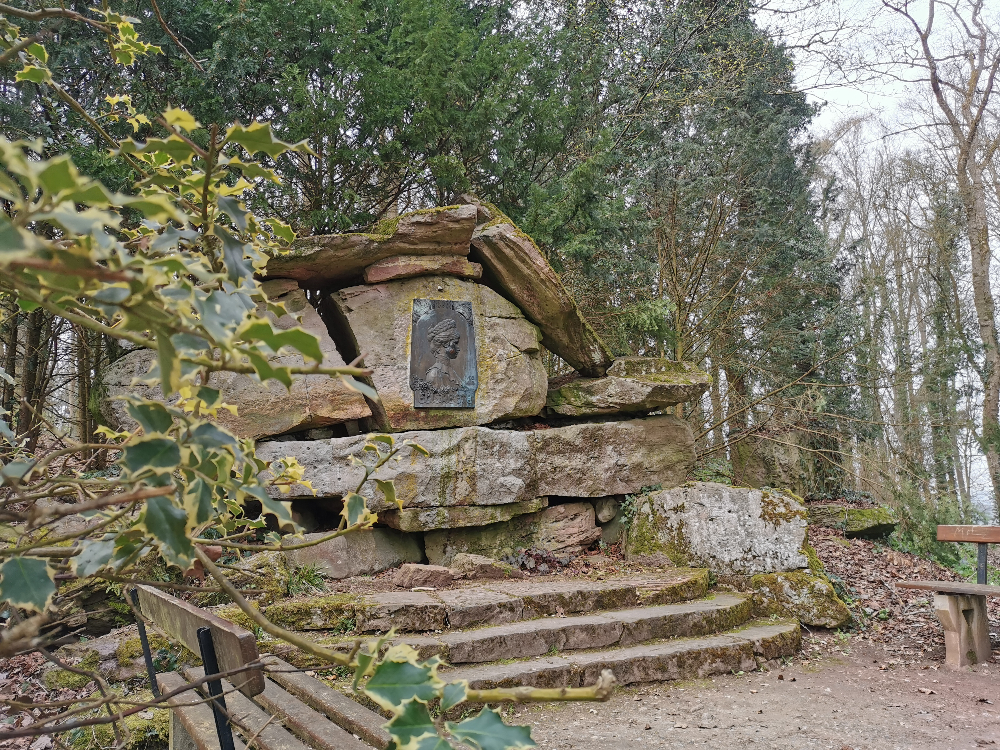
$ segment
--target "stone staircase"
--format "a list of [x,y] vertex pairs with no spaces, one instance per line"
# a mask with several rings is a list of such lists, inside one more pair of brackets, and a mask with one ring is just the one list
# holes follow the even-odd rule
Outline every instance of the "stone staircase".
[[[620,684],[696,678],[725,673],[752,670],[765,661],[795,654],[801,642],[798,622],[755,620],[752,601],[743,594],[710,591],[707,569],[667,571],[651,576],[599,580],[577,579],[542,579],[492,581],[458,589],[374,594],[359,598],[351,605],[339,599],[340,617],[350,605],[359,630],[373,631],[394,627],[401,634],[397,640],[414,646],[424,658],[437,655],[448,665],[439,671],[443,680],[467,680],[472,688],[524,685],[543,687],[582,686],[593,684],[603,669],[611,669]],[[292,610],[301,619],[302,605],[284,601],[265,611],[279,623]],[[309,621],[317,631],[323,619],[314,611]],[[325,608],[313,601],[313,610]]]

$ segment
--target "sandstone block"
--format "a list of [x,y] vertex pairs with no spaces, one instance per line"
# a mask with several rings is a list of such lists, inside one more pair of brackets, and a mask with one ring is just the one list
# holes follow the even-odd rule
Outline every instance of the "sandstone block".
[[[405,563],[421,562],[423,557],[418,541],[412,536],[394,530],[377,528],[353,533],[311,546],[286,552],[290,562],[295,566],[316,565],[323,576],[334,579],[339,579],[353,576],[374,574]],[[304,542],[323,537],[323,533],[304,534]]]
[[[544,406],[547,381],[536,327],[525,319],[518,309],[487,287],[448,276],[425,276],[417,278],[343,289],[330,295],[322,311],[337,326],[350,331],[352,352],[365,354],[364,364],[374,369],[372,380],[381,400],[381,413],[375,415],[389,432],[486,424],[494,421],[538,414]],[[414,394],[410,387],[411,333],[414,299],[469,301],[472,306],[477,355],[478,387],[473,408],[414,408]]]
[[459,553],[452,560],[450,569],[455,577],[470,579],[495,579],[520,578],[522,574],[510,565],[482,555]]
[[463,553],[497,559],[511,555],[519,549],[534,548],[545,549],[565,555],[576,555],[581,553],[601,536],[601,530],[595,524],[593,506],[589,503],[570,503],[548,508],[539,512],[516,517],[505,523],[492,524],[488,526],[428,531],[425,535],[425,552],[430,562],[442,565],[452,565],[457,556]]
[[650,493],[638,499],[635,518],[629,530],[626,546],[628,554],[666,553],[676,564],[708,567],[717,573],[749,575],[807,568],[808,560],[803,550],[806,527],[806,511],[800,500],[785,492],[731,487],[715,483],[692,483],[684,486]]
[[388,281],[428,275],[443,275],[476,280],[482,277],[482,266],[477,263],[471,263],[465,257],[453,255],[420,256],[402,255],[383,259],[364,269],[363,276],[365,283],[370,284],[384,283]]
[[582,374],[589,377],[602,377],[614,360],[607,347],[585,320],[573,300],[544,256],[531,239],[512,224],[503,222],[477,230],[472,240],[474,251],[472,258],[487,268],[506,296],[513,300],[529,319],[541,328],[543,344]]
[[304,287],[315,288],[360,278],[365,268],[382,259],[402,255],[425,256],[465,256],[469,254],[471,238],[475,226],[477,209],[470,204],[418,211],[379,223],[372,232],[309,237],[298,240],[289,252],[269,259],[266,271],[268,278],[289,278],[298,280]]
[[501,505],[481,506],[457,506],[426,509],[416,508],[392,509],[379,513],[379,520],[389,526],[403,531],[414,532],[436,529],[481,526],[507,521],[516,516],[541,510],[548,506],[548,498],[535,498],[531,500]]
[[631,377],[622,377],[610,374],[602,378],[572,378],[564,382],[560,381],[547,392],[546,413],[573,417],[628,413],[639,413],[655,411],[696,399],[704,393],[710,384],[709,376],[688,363],[665,360],[653,360],[661,363],[659,372]]
[[537,514],[538,531],[536,537],[537,541],[532,546],[558,553],[578,554],[587,548],[601,537],[601,530],[596,525],[594,506],[590,503],[567,503],[551,507]]
[[[642,487],[658,484],[666,486],[682,482],[694,460],[693,436],[687,423],[668,415],[640,419],[575,425],[536,431],[503,430],[480,427],[404,432],[394,437],[416,442],[430,452],[428,457],[402,450],[399,461],[388,462],[379,472],[379,478],[394,480],[396,493],[406,510],[463,506],[496,506],[533,501],[544,496],[597,497],[638,492]],[[258,446],[257,455],[267,461],[291,455],[301,462],[318,495],[327,497],[342,496],[353,491],[365,473],[350,462],[350,456],[359,454],[367,439],[362,436],[319,441],[266,442]],[[372,481],[362,489],[374,513],[393,509]],[[307,490],[294,487],[290,497],[311,497]]]
[[[346,387],[340,378],[323,375],[294,375],[291,390],[274,379],[263,383],[250,375],[220,372],[211,374],[207,384],[221,391],[223,402],[237,406],[237,415],[220,408],[216,420],[240,437],[255,438],[365,418],[372,413],[361,394]],[[145,376],[156,357],[155,350],[141,349],[129,353],[106,369],[103,378],[107,396],[102,405],[102,412],[109,422],[123,429],[132,429],[136,425],[127,414],[123,401],[112,399],[118,395],[130,394],[162,400],[160,388],[140,384],[132,385],[133,380]],[[319,338],[324,366],[337,367],[345,364],[328,333],[326,327],[301,290],[287,288],[295,282],[279,281],[265,284],[265,289],[274,301],[283,303],[289,313],[279,318],[267,313],[276,328],[287,329],[298,325]],[[270,358],[271,363],[299,367],[305,363],[298,353]]]
[[449,568],[439,566],[404,563],[393,577],[393,584],[402,588],[430,587],[438,588],[450,585],[456,578]]
[[749,583],[755,591],[765,613],[786,617],[794,617],[809,626],[832,628],[840,627],[851,620],[851,615],[844,602],[838,598],[831,584],[825,576],[813,574],[803,571],[753,575]]
[[531,432],[535,455],[537,478],[536,495],[568,497],[600,497],[610,495],[635,493],[643,487],[655,485],[670,486],[683,482],[694,461],[693,435],[687,422],[665,415],[642,419],[580,424]]

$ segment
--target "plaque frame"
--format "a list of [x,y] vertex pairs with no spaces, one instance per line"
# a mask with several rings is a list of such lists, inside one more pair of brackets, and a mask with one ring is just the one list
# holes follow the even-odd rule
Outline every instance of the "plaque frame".
[[475,326],[471,301],[414,299],[412,305],[409,382],[413,395],[413,408],[418,409],[436,408],[459,409],[474,408],[478,381],[478,368]]

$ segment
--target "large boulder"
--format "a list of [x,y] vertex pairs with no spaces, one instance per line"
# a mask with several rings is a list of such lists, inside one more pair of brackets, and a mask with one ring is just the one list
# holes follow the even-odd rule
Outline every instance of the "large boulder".
[[[238,407],[235,415],[224,409],[219,410],[216,420],[240,437],[255,438],[356,420],[370,416],[371,412],[362,395],[346,386],[340,378],[321,374],[295,376],[290,390],[275,379],[262,383],[252,375],[218,372],[210,375],[208,385],[221,391],[223,402]],[[133,383],[147,374],[156,357],[155,350],[141,349],[129,353],[109,366],[101,376],[106,395],[101,410],[106,420],[121,429],[133,429],[136,423],[126,414],[124,402],[113,397],[128,394],[162,400],[160,387]],[[341,367],[345,364],[320,317],[294,281],[278,280],[263,284],[270,300],[284,304],[287,314],[279,317],[266,313],[276,328],[287,329],[298,325],[318,338],[326,367]],[[300,354],[289,354],[270,358],[271,363],[287,366],[300,366],[306,363]]]
[[751,577],[750,582],[763,614],[797,618],[807,626],[830,628],[840,627],[851,621],[851,614],[844,602],[837,596],[830,582],[825,576],[813,574],[806,571],[759,574]]
[[[395,436],[398,441],[413,441],[426,449],[428,457],[403,447],[399,461],[391,461],[379,470],[378,478],[394,480],[396,495],[408,509],[466,506],[501,506],[547,496],[592,497],[635,493],[645,486],[676,484],[683,480],[694,461],[694,440],[688,423],[669,415],[641,419],[573,425],[549,429],[522,431],[478,427],[405,432]],[[267,461],[293,455],[305,468],[306,476],[321,497],[338,497],[354,491],[365,471],[351,462],[351,457],[360,453],[368,438],[360,436],[322,441],[269,442],[258,445],[257,455]],[[394,508],[372,481],[361,488],[376,513]],[[305,488],[292,488],[290,497],[312,497]]]
[[380,260],[399,255],[431,256],[449,255],[464,256],[469,255],[471,238],[476,223],[477,209],[474,205],[459,205],[418,211],[378,223],[370,233],[359,233],[308,237],[297,240],[289,252],[269,258],[266,270],[267,278],[293,278],[308,288],[316,288],[360,279],[365,268]]
[[781,491],[730,487],[716,483],[692,483],[684,486],[649,493],[636,499],[635,515],[628,532],[626,551],[631,555],[666,553],[676,564],[706,567],[720,574],[747,575],[805,569],[809,562],[804,550],[806,539],[806,509],[797,497]]
[[590,377],[603,377],[613,360],[610,351],[586,321],[553,269],[532,239],[499,214],[495,225],[488,223],[477,230],[472,240],[474,250],[471,257],[489,271],[492,282],[497,284],[506,296],[514,301],[530,320],[540,327],[542,334],[542,343],[583,375]]
[[587,502],[561,504],[536,513],[519,516],[507,522],[481,527],[446,529],[430,531],[424,535],[425,551],[430,564],[450,566],[456,555],[465,553],[497,559],[509,556],[521,549],[544,549],[563,555],[578,555],[601,537],[601,530],[596,526],[593,504]]
[[646,360],[650,372],[638,372],[633,376],[618,376],[614,371],[630,372],[641,368],[620,366],[621,360],[616,360],[606,377],[597,378],[570,377],[559,380],[550,385],[546,402],[546,414],[579,417],[629,413],[646,413],[693,400],[701,396],[709,387],[711,380],[709,376],[689,363],[650,358],[623,358],[627,360]]
[[[287,551],[288,561],[295,566],[315,565],[322,576],[333,579],[340,579],[360,575],[372,575],[405,563],[421,563],[423,556],[417,538],[391,529],[378,528],[354,532],[306,547]],[[303,535],[303,542],[310,542],[328,535],[321,532]]]
[[884,506],[866,507],[853,507],[831,504],[810,504],[808,508],[808,519],[811,524],[843,530],[845,538],[856,538],[875,539],[888,537],[895,529],[898,522],[892,509]]
[[[363,356],[365,365],[373,369],[372,381],[382,400],[376,416],[388,432],[485,424],[498,420],[537,415],[544,406],[547,382],[537,328],[523,317],[516,307],[485,286],[448,276],[426,276],[381,284],[350,287],[331,294],[322,309],[328,320],[352,338],[346,345]],[[472,408],[415,408],[410,381],[411,333],[415,298],[471,302],[478,374],[478,387]]]

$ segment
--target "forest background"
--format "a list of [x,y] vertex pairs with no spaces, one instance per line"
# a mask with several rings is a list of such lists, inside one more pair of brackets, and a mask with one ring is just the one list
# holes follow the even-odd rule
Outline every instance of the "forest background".
[[[713,385],[702,401],[677,408],[698,435],[699,479],[784,484],[812,499],[875,500],[895,506],[903,520],[895,543],[920,551],[953,554],[933,544],[934,523],[1000,519],[1000,371],[990,258],[1000,224],[1000,127],[995,89],[1000,55],[1000,18],[980,0],[871,5],[859,15],[822,0],[791,9],[741,0],[534,2],[434,0],[288,1],[131,0],[103,5],[140,20],[140,36],[163,52],[109,65],[107,40],[99,28],[62,19],[17,20],[23,32],[44,41],[60,85],[113,137],[142,139],[160,132],[154,116],[171,106],[189,111],[201,124],[270,121],[277,136],[291,143],[308,139],[313,152],[289,151],[267,161],[281,183],[257,182],[247,206],[257,215],[282,219],[300,236],[357,230],[404,211],[451,203],[468,191],[496,204],[538,242],[615,354],[659,355],[691,361],[711,372]],[[123,352],[115,340],[4,298],[2,367],[11,375],[0,395],[19,439],[32,451],[64,432],[87,444],[97,438],[102,369]],[[126,194],[136,177],[95,135],[94,126],[45,83],[15,78],[23,63],[7,51],[0,56],[0,132],[9,139],[43,139],[45,155],[68,154],[83,172]],[[823,118],[823,130],[813,127],[824,85],[833,82],[874,89],[888,86],[903,102],[888,125],[873,117]],[[875,10],[884,21],[859,44]],[[64,8],[86,14],[87,3],[66,2]],[[35,3],[15,1],[9,7],[36,10]],[[553,375],[567,367],[552,357]]]

